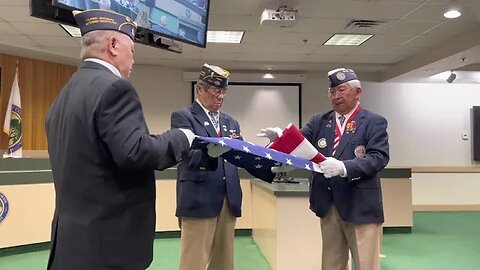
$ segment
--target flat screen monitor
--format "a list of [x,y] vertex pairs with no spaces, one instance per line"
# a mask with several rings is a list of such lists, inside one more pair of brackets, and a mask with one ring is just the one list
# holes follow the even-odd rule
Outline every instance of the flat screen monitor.
[[111,10],[129,17],[136,22],[138,26],[154,34],[169,38],[194,45],[204,48],[206,47],[206,37],[208,26],[209,0],[52,0],[52,4],[59,8],[68,10],[103,9]]
[[473,116],[472,118],[473,122],[472,128],[473,138],[472,142],[473,144],[473,160],[478,161],[480,161],[480,106],[473,106],[472,112]]

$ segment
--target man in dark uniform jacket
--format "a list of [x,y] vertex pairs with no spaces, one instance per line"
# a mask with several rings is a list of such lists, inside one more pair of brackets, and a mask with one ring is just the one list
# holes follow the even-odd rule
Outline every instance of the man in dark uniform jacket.
[[[323,241],[322,262],[322,269],[333,270],[345,270],[351,252],[356,270],[376,270],[380,269],[379,255],[382,224],[384,220],[381,185],[379,173],[387,164],[389,160],[389,147],[387,130],[387,120],[381,116],[361,108],[359,100],[362,91],[360,82],[353,70],[342,68],[333,70],[328,73],[330,84],[328,95],[334,110],[321,114],[314,115],[306,125],[300,130],[306,139],[316,147],[318,151],[329,158],[319,164],[323,173],[312,173],[310,180],[310,208],[321,220],[322,237]],[[270,128],[263,131],[272,141],[279,132],[277,128]]]
[[56,194],[56,207],[52,224],[51,248],[48,269],[69,270],[97,270],[106,269],[145,270],[152,261],[155,227],[155,169],[162,170],[178,163],[188,152],[194,136],[189,130],[171,130],[159,135],[149,135],[139,98],[133,86],[127,81],[133,65],[133,37],[136,26],[128,17],[104,10],[88,10],[74,15],[82,33],[82,64],[60,93],[49,110],[46,120],[48,147]]
[[[242,192],[237,167],[218,156],[223,152],[220,146],[209,145],[208,153],[216,158],[211,158],[207,153],[206,145],[194,142],[188,158],[184,159],[178,166],[177,174],[177,205],[176,214],[179,218],[181,230],[181,247],[180,270],[205,270],[208,266],[208,270],[233,270],[234,254],[233,247],[236,218],[241,216]],[[229,72],[219,67],[205,64],[200,73],[195,89],[198,98],[191,106],[173,113],[171,117],[172,128],[186,128],[192,130],[196,135],[210,137],[227,137],[241,139],[239,123],[230,116],[219,111],[223,103],[227,89]],[[271,183],[274,175],[266,170],[250,171],[250,173]]]

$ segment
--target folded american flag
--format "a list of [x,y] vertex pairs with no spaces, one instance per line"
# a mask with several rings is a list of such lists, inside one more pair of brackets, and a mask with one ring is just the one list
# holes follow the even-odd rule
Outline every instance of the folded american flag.
[[290,123],[283,131],[281,136],[275,139],[268,147],[269,148],[277,150],[281,152],[286,153],[307,159],[318,164],[327,158],[322,154],[306,139],[298,128],[294,124]]
[[231,163],[239,167],[249,169],[261,169],[270,170],[271,167],[278,166],[285,164],[294,166],[298,168],[313,171],[320,172],[320,169],[317,163],[311,161],[294,155],[284,153],[245,141],[226,137],[207,137],[197,136],[195,140],[200,140],[206,143],[211,143],[224,146],[233,149],[221,155],[222,157]]

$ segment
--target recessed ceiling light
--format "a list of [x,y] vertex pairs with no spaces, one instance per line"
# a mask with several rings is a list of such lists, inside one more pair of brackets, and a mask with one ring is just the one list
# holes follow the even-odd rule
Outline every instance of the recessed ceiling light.
[[360,45],[372,37],[374,36],[370,34],[335,34],[326,41],[323,45],[344,46],[358,46]]
[[460,17],[462,15],[460,11],[454,9],[450,9],[452,10],[449,10],[444,13],[444,17],[451,19]]
[[272,74],[268,73],[267,73],[263,75],[263,78],[266,79],[274,79],[275,78]]
[[241,41],[243,37],[244,31],[208,31],[207,34],[207,42],[212,43],[241,43]]
[[59,24],[67,33],[71,35],[71,36],[76,38],[81,37],[81,33],[79,28],[68,25],[63,24]]

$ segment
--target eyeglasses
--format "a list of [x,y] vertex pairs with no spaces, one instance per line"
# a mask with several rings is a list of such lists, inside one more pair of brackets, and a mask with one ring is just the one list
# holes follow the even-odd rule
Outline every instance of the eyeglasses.
[[226,95],[227,93],[227,89],[225,88],[219,88],[211,86],[210,85],[209,89],[213,95],[218,96],[221,94]]
[[332,97],[336,96],[336,94],[339,94],[341,96],[345,96],[349,91],[350,90],[355,89],[350,87],[351,88],[343,87],[337,88],[333,87],[335,88],[329,88],[327,92],[327,97],[331,98]]

